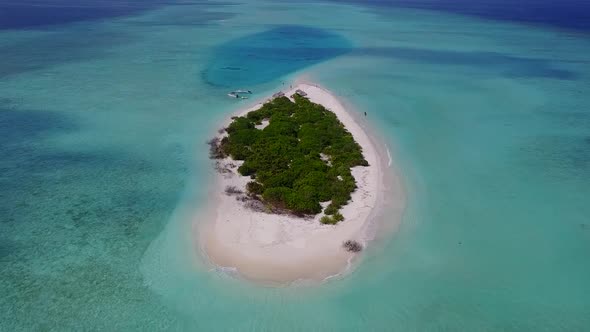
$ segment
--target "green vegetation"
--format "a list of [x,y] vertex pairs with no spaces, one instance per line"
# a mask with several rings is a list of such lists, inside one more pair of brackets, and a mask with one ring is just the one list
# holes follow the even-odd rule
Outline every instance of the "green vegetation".
[[[295,104],[286,97],[277,98],[265,104],[258,110],[250,112],[244,117],[236,117],[226,130],[228,134],[219,144],[221,155],[244,161],[237,172],[254,180],[246,185],[249,194],[263,199],[265,203],[281,209],[286,209],[298,215],[315,214],[321,212],[320,202],[332,201],[324,212],[332,216],[322,218],[322,222],[333,224],[344,219],[338,210],[350,200],[350,195],[357,187],[350,170],[353,166],[368,166],[360,147],[334,114],[318,104],[313,103],[303,97],[295,95]],[[269,120],[269,124],[261,130],[255,127],[264,120]]]
[[249,194],[255,195],[259,195],[263,194],[264,189],[262,185],[259,183],[254,181],[250,181],[252,182],[247,183],[246,188]]
[[321,218],[320,221],[323,224],[335,224],[343,220],[345,220],[344,219],[343,215],[338,212],[337,212],[333,214],[333,216],[326,215]]

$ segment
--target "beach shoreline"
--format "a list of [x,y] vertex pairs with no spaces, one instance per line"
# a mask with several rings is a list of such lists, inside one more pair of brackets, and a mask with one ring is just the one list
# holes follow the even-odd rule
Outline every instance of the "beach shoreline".
[[[391,157],[388,149],[364,130],[360,120],[347,111],[340,101],[329,91],[313,83],[297,83],[284,92],[289,98],[298,89],[304,91],[311,101],[322,105],[335,114],[361,147],[369,166],[351,168],[358,187],[353,193],[351,201],[340,210],[346,219],[336,225],[324,225],[319,222],[322,214],[307,219],[286,215],[278,215],[252,211],[223,190],[228,186],[243,188],[250,179],[237,174],[238,162],[227,159],[220,161],[225,165],[233,165],[228,172],[217,174],[213,184],[210,203],[194,226],[201,252],[208,262],[219,269],[231,271],[241,278],[272,285],[286,285],[301,281],[323,281],[353,270],[363,253],[350,253],[343,248],[343,243],[348,240],[358,241],[365,247],[374,239],[378,229],[377,220],[382,217],[386,206],[393,207],[393,221],[388,210],[388,223],[399,225],[405,199],[399,176],[387,170],[391,165]],[[260,107],[262,103],[238,111],[231,116],[242,116]],[[226,127],[231,122],[229,118],[222,126]]]

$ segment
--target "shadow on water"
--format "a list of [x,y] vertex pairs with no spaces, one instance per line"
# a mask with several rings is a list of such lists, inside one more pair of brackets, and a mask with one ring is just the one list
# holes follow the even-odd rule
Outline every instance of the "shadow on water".
[[449,65],[471,67],[478,70],[491,71],[510,77],[551,78],[565,80],[574,80],[578,77],[575,72],[560,68],[551,60],[539,58],[518,57],[495,52],[468,52],[424,49],[414,48],[390,47],[392,48],[367,48],[359,49],[354,51],[354,55],[361,55],[387,57],[401,60],[427,64],[442,65],[448,66]]
[[223,87],[244,87],[264,83],[298,70],[347,53],[352,50],[352,46],[348,40],[334,33],[324,30],[310,27],[289,25],[276,27],[269,30],[232,40],[216,48],[210,62],[202,74],[205,81],[211,85]]

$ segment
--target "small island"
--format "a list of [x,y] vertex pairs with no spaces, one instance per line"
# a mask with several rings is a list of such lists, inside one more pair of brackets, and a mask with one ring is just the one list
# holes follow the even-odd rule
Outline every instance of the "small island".
[[[247,194],[242,200],[258,200],[264,205],[263,209],[271,213],[289,213],[301,217],[316,215],[323,210],[324,214],[320,220],[324,224],[336,224],[344,219],[339,209],[350,201],[352,192],[357,188],[355,180],[351,173],[351,167],[369,165],[363,156],[361,148],[334,113],[322,106],[310,101],[300,92],[293,95],[293,102],[285,96],[278,97],[266,103],[259,109],[240,117],[234,117],[232,123],[223,130],[227,133],[221,139],[217,137],[209,142],[211,157],[217,159],[229,158],[243,163],[236,169],[240,175],[250,177],[251,181],[247,183],[245,190]],[[239,189],[228,187],[228,193],[238,193]],[[324,210],[319,203],[330,202]]]
[[215,175],[209,204],[197,223],[201,249],[210,263],[224,271],[235,271],[241,277],[266,283],[288,284],[300,280],[322,281],[351,268],[351,261],[373,236],[375,216],[380,214],[386,182],[382,170],[387,153],[378,153],[372,140],[336,97],[323,88],[309,84],[299,84],[288,91],[277,93],[271,98],[231,117],[210,142],[210,156],[214,161]]

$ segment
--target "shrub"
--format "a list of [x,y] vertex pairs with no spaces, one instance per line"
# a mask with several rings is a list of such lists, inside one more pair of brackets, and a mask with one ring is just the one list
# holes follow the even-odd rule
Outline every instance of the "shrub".
[[226,186],[225,191],[225,193],[229,195],[238,194],[242,194],[243,192],[235,186]]
[[344,217],[338,212],[337,212],[332,216],[326,215],[321,218],[320,221],[323,224],[327,224],[334,225],[338,223],[339,222],[344,220]]
[[287,198],[291,195],[293,191],[289,188],[283,187],[277,187],[265,189],[262,196],[264,200],[272,204],[282,206],[286,206]]
[[237,117],[232,119],[234,119],[234,120],[226,130],[230,135],[244,129],[253,129],[255,128],[254,124],[250,121],[243,117]]
[[297,214],[316,214],[321,212],[322,208],[317,199],[317,195],[315,189],[310,186],[303,186],[292,192],[287,196],[287,207],[291,210]]
[[247,183],[246,188],[249,193],[254,195],[258,195],[262,194],[264,190],[262,185],[260,183],[253,181]]
[[210,140],[206,143],[210,146],[209,151],[209,155],[211,159],[222,159],[226,156],[225,155],[222,148],[220,144],[220,139],[217,137],[215,137]]
[[255,174],[256,170],[256,169],[251,166],[253,164],[247,161],[246,161],[238,168],[238,172],[242,175],[245,176],[249,176]]
[[298,188],[306,186],[310,186],[315,188],[319,201],[327,201],[332,197],[332,193],[330,179],[324,172],[316,171],[311,171],[304,174],[293,184],[294,188]]
[[261,201],[255,200],[249,200],[245,202],[245,207],[254,211],[258,212],[262,212],[266,211],[266,209],[265,205]]
[[329,216],[323,216],[320,220],[321,223],[324,224],[328,224],[332,225],[336,224],[335,220]]
[[[350,195],[356,188],[356,182],[350,171],[352,166],[367,165],[360,147],[351,135],[333,113],[305,98],[295,97],[295,104],[286,97],[276,98],[264,104],[260,109],[250,112],[245,117],[234,117],[232,122],[225,130],[229,135],[215,143],[219,151],[215,151],[215,155],[230,156],[235,159],[245,161],[237,170],[241,175],[248,176],[255,181],[249,182],[246,188],[251,197],[261,196],[265,203],[271,205],[275,211],[286,208],[291,212],[297,214],[316,214],[322,211],[320,202],[331,201],[330,205],[325,209],[326,217],[321,219],[323,223],[335,224],[343,219],[338,210],[350,200]],[[256,129],[255,124],[267,118],[270,122],[263,130]],[[330,155],[330,165],[320,159],[320,154]]]
[[232,172],[230,168],[225,164],[221,162],[217,161],[216,161],[214,167],[216,171],[222,174],[227,174]]
[[289,188],[293,186],[293,176],[291,172],[285,171],[286,172],[282,172],[276,173],[267,178],[264,179],[264,185],[268,187],[289,187]]
[[358,252],[362,251],[363,247],[359,242],[352,240],[348,240],[343,243],[343,247],[346,248],[344,249],[350,252]]
[[324,208],[324,213],[327,215],[332,215],[338,212],[338,208],[335,205],[331,204],[327,206],[325,210]]

